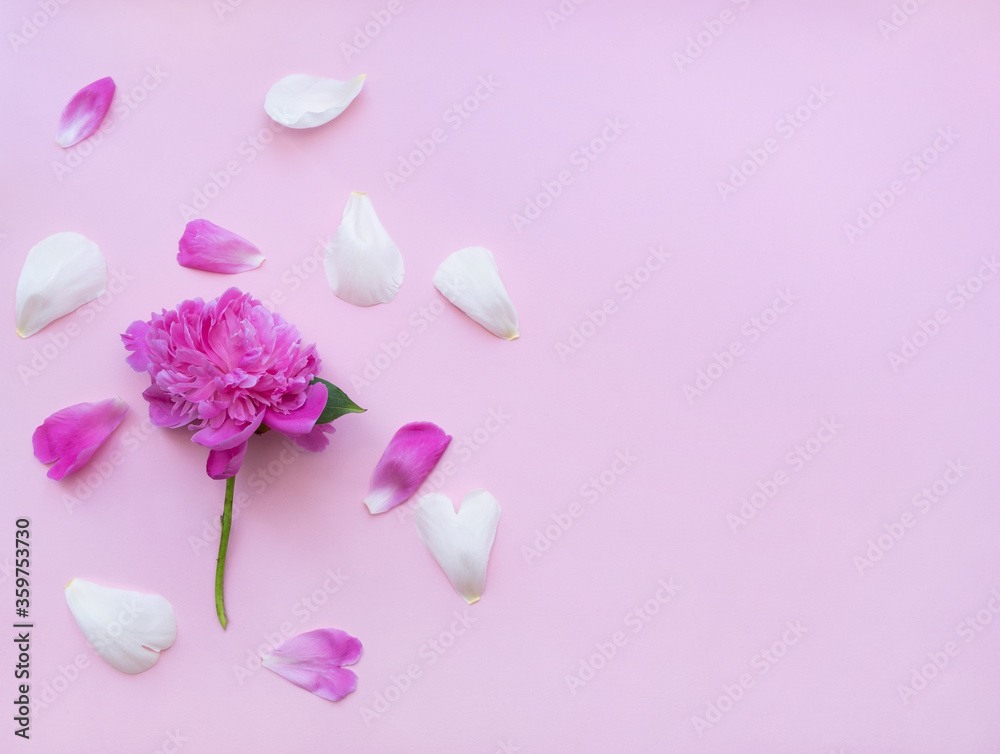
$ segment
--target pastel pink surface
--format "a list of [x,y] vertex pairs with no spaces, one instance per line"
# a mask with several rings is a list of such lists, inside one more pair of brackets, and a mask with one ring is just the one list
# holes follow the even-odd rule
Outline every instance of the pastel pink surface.
[[[32,751],[154,751],[180,736],[184,753],[234,751],[441,751],[994,752],[1000,745],[1000,624],[997,316],[1000,312],[996,238],[999,7],[984,0],[918,4],[897,24],[893,3],[689,3],[336,4],[317,3],[51,4],[13,0],[7,12],[8,71],[0,90],[18,117],[0,119],[6,154],[0,219],[8,326],[0,336],[7,390],[3,562],[14,562],[14,520],[31,518]],[[339,418],[328,449],[313,455],[271,434],[252,438],[237,484],[239,499],[227,565],[228,631],[218,628],[211,595],[224,484],[205,476],[205,453],[185,431],[151,427],[142,395],[149,376],[131,371],[118,336],[131,322],[195,296],[212,299],[233,284],[271,303],[323,356],[323,375],[369,411]],[[432,420],[455,437],[427,484],[456,500],[475,487],[489,489],[503,509],[482,601],[467,608],[416,536],[409,504],[375,517],[361,504],[387,436],[413,420]],[[177,611],[178,639],[149,673],[126,678],[102,663],[76,629],[61,594],[71,576],[167,597]],[[69,229],[95,241],[109,261],[109,293],[23,342],[13,330],[14,288],[25,253],[43,237]],[[366,190],[406,260],[406,280],[392,304],[360,310],[334,297],[322,272],[322,242],[335,232],[346,196]],[[336,626],[363,642],[357,691],[334,705],[259,669],[258,655],[295,633]],[[447,254],[473,244],[492,250],[521,321],[521,338],[501,342],[449,305],[430,283]],[[133,409],[85,469],[57,483],[32,456],[31,431],[57,408],[120,394]],[[365,90],[337,120],[312,130],[279,129],[262,111],[267,88],[293,71],[342,79],[366,72]],[[178,266],[177,239],[195,216],[238,230],[268,254],[260,269],[225,277]],[[101,131],[66,151],[50,138],[68,91],[110,74],[119,88]],[[917,675],[934,677],[904,702],[900,689]],[[5,641],[0,665],[15,666],[15,644]]]

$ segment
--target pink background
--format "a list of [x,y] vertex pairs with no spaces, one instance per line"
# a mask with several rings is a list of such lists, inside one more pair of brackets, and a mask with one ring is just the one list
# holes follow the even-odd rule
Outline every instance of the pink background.
[[[892,2],[632,2],[448,4],[402,0],[363,50],[343,51],[387,3],[241,2],[119,3],[10,0],[2,10],[2,235],[5,474],[0,615],[12,615],[14,519],[32,518],[32,692],[38,700],[26,749],[41,752],[298,751],[964,752],[1000,751],[1000,658],[997,467],[1000,280],[981,259],[997,259],[999,7],[983,0],[899,4],[894,32]],[[253,502],[235,521],[226,586],[231,628],[221,631],[212,608],[212,582],[223,486],[204,475],[204,454],[183,431],[145,431],[144,377],[127,368],[118,335],[132,321],[192,296],[213,297],[233,283],[271,301],[324,355],[324,373],[370,411],[340,419],[329,451],[282,466],[275,437],[255,441],[237,485]],[[467,609],[418,539],[409,515],[370,516],[361,503],[371,471],[393,431],[411,420],[432,420],[456,436],[433,487],[457,500],[476,486],[491,490],[503,508],[483,601]],[[102,663],[74,623],[61,593],[71,576],[166,596],[177,610],[179,638],[149,673],[128,678]],[[65,229],[94,239],[126,285],[22,342],[13,331],[14,285],[29,247]],[[336,299],[313,258],[319,240],[334,233],[350,190],[366,190],[406,261],[406,281],[393,304],[361,310]],[[243,673],[272,635],[340,627],[364,642],[357,693],[334,705],[261,670]],[[430,282],[444,256],[470,244],[491,248],[520,315],[523,336],[512,344],[496,339],[445,303]],[[31,431],[57,408],[116,395],[130,403],[128,417],[86,470],[57,484],[31,455]],[[293,71],[344,79],[367,72],[365,90],[338,120],[310,131],[270,133],[262,102],[269,85]],[[268,257],[262,268],[233,278],[192,271],[175,264],[185,205],[214,182],[201,215],[256,242]],[[120,87],[107,133],[65,152],[52,140],[61,108],[80,87],[110,74]],[[956,654],[905,704],[899,690],[951,641]],[[845,227],[897,181],[897,196],[863,234],[849,240]],[[402,183],[386,179],[438,127],[447,136]],[[947,318],[904,365],[888,360],[941,309]],[[566,681],[619,633],[620,647],[579,685]],[[718,188],[749,157],[768,159],[725,199]],[[14,647],[0,639],[1,698],[12,699]],[[914,498],[945,476],[951,461],[965,469],[932,504]],[[775,494],[734,530],[742,503],[760,488]],[[557,195],[526,225],[511,218],[544,191]],[[271,463],[281,474],[260,492],[250,488],[250,473]],[[879,538],[889,547],[870,568],[857,565]],[[14,750],[9,702],[0,748]],[[647,267],[650,246],[671,256]],[[455,637],[455,614],[475,623]],[[451,109],[469,97],[467,119]]]

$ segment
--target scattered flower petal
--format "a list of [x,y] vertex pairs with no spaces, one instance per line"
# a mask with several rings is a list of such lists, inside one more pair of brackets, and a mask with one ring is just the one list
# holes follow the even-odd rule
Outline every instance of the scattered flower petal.
[[404,270],[402,255],[377,218],[371,201],[366,194],[353,191],[346,206],[336,236],[326,248],[325,267],[329,283],[335,294],[348,303],[363,306],[392,302],[403,282]]
[[68,148],[89,137],[99,128],[111,105],[115,92],[115,83],[110,76],[94,82],[77,92],[63,110],[59,121],[56,141],[62,148]]
[[448,496],[436,493],[421,497],[414,510],[416,526],[419,536],[447,576],[458,594],[471,604],[478,601],[485,587],[487,565],[500,515],[500,507],[496,499],[486,490],[473,490],[466,495],[457,514]]
[[436,465],[452,439],[437,425],[428,422],[415,422],[404,425],[395,433],[377,464],[371,479],[369,492],[363,501],[372,514],[382,513],[409,499],[418,489]]
[[207,220],[197,219],[188,223],[180,240],[177,258],[178,263],[185,267],[213,272],[232,274],[247,271],[259,267],[265,259],[264,255],[253,243],[238,235]]
[[342,113],[361,91],[366,75],[362,74],[348,81],[343,81],[300,74],[292,74],[281,79],[271,87],[265,98],[264,109],[272,119],[285,126],[299,129],[320,126],[332,120]]
[[508,340],[513,340],[519,336],[519,327],[517,314],[499,275],[498,269],[492,253],[483,247],[468,247],[452,253],[439,267],[433,278],[434,285],[449,301],[464,312],[472,319],[495,335]]
[[59,480],[83,467],[120,423],[128,409],[127,404],[119,398],[113,398],[101,402],[76,404],[58,411],[47,418],[35,431],[32,438],[34,454],[42,463],[56,463],[49,470],[47,476],[52,479]]
[[138,674],[151,668],[159,658],[159,652],[170,647],[176,639],[176,621],[173,607],[164,597],[113,588],[74,578],[65,587],[66,600],[75,619],[87,640],[102,658],[117,670],[129,674]]
[[361,642],[356,638],[339,629],[317,629],[289,638],[262,659],[262,665],[294,684],[328,700],[338,701],[354,691],[357,684],[357,674],[341,666],[355,664],[362,655],[363,648]]
[[107,268],[106,261],[95,243],[75,232],[61,232],[48,237],[37,244],[29,251],[18,280],[16,295],[16,323],[18,335],[23,338],[29,337],[53,321],[104,294],[107,283]]

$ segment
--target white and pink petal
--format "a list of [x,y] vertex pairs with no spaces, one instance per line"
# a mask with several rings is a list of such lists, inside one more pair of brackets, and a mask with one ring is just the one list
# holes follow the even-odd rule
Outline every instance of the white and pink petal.
[[62,111],[57,131],[56,141],[62,148],[68,148],[91,136],[99,128],[111,105],[115,92],[115,83],[111,77],[105,77],[88,85],[76,93]]
[[402,426],[393,436],[378,462],[372,475],[368,495],[363,499],[371,514],[382,513],[406,501],[416,492],[439,461],[452,439],[438,426],[429,422],[414,422]]

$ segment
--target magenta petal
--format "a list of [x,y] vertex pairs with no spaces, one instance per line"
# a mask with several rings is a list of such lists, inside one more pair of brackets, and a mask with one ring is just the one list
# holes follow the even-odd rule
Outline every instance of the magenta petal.
[[94,82],[77,92],[63,110],[60,118],[56,140],[61,147],[68,148],[89,137],[99,128],[111,105],[115,91],[115,83],[110,76]]
[[357,683],[357,675],[341,666],[354,664],[361,656],[363,649],[361,642],[356,638],[339,629],[317,629],[290,638],[274,649],[273,653],[262,658],[263,665],[296,685],[331,701],[338,701],[355,690]]
[[407,500],[415,493],[442,456],[452,438],[436,425],[428,422],[415,422],[403,426],[396,432],[377,464],[371,479],[369,493],[363,501],[372,514],[382,513]]
[[35,431],[32,438],[34,454],[43,463],[56,463],[48,471],[48,478],[58,480],[76,471],[86,463],[120,423],[128,409],[127,404],[118,397],[99,402],[76,404],[58,411],[47,418]]
[[207,220],[197,219],[187,224],[179,243],[178,263],[185,267],[220,273],[238,273],[257,268],[262,264],[265,258],[261,251],[251,242],[240,236]]
[[325,449],[329,444],[328,434],[333,434],[335,429],[331,423],[326,423],[315,425],[310,433],[302,435],[288,435],[288,439],[297,446],[311,452],[319,452]]
[[228,418],[221,424],[217,426],[209,426],[198,431],[192,436],[192,441],[202,446],[217,450],[226,450],[234,448],[247,440],[260,427],[265,413],[261,412],[254,420],[246,425]]
[[243,443],[232,448],[224,450],[211,450],[208,457],[206,470],[210,478],[218,480],[227,479],[236,475],[240,469],[248,447],[248,442],[244,441]]
[[328,397],[328,389],[323,383],[317,382],[306,389],[306,399],[301,407],[286,413],[279,412],[272,409],[267,410],[264,419],[264,424],[274,430],[290,436],[310,434],[326,405]]

